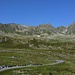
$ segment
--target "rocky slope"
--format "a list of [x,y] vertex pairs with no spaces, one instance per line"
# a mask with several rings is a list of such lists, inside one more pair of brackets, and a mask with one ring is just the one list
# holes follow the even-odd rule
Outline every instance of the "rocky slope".
[[38,26],[34,27],[36,26],[25,26],[18,24],[11,23],[9,24],[0,24],[0,34],[4,33],[8,34],[7,33],[17,34],[22,35],[36,35],[45,34],[45,33],[49,35],[54,34],[58,33],[57,32],[57,29],[52,26],[53,25],[47,24],[42,24]]
[[50,24],[41,24],[37,26],[27,26],[13,23],[5,24],[0,23],[0,35],[1,35],[5,34],[3,35],[7,34],[11,33],[9,34],[23,35],[48,35],[61,34],[70,35],[74,35],[75,33],[75,22],[73,23],[67,27],[63,26],[61,26],[57,28],[54,27]]
[[67,32],[67,27],[63,26],[61,26],[57,28],[58,32],[62,34],[66,34]]
[[75,33],[75,22],[72,23],[72,24],[68,26],[67,30],[67,34],[72,35],[74,35]]

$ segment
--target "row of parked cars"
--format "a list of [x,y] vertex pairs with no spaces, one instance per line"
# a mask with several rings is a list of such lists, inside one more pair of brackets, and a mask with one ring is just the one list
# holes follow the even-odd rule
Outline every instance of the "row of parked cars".
[[17,65],[11,66],[13,65],[8,66],[6,65],[2,65],[1,67],[0,65],[0,69],[12,67],[15,67]]
[[7,68],[7,66],[5,65],[1,66],[0,65],[0,69]]
[[[12,65],[8,66],[6,65],[2,65],[1,67],[0,65],[0,69],[8,68],[13,67],[19,66],[17,65]],[[21,66],[28,66],[39,65],[43,65],[41,64],[32,64],[28,65],[24,64],[26,65],[18,65]]]

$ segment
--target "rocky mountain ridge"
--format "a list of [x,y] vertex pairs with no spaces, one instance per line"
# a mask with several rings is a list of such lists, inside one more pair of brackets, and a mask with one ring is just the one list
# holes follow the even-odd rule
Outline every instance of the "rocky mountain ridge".
[[45,35],[49,35],[58,34],[70,35],[74,35],[75,33],[75,22],[73,23],[67,27],[63,26],[61,26],[57,28],[54,27],[50,24],[41,24],[37,26],[26,26],[18,24],[13,23],[5,24],[0,23],[0,35],[4,34],[8,34],[8,33],[12,34],[25,35],[43,35],[41,34]]

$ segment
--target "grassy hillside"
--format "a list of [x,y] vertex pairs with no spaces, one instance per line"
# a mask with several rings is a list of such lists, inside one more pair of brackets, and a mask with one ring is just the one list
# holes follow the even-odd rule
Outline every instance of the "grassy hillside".
[[75,75],[75,41],[71,40],[73,39],[67,38],[67,40],[62,38],[63,39],[58,38],[54,39],[47,39],[43,37],[38,38],[30,36],[20,37],[12,37],[2,36],[1,35],[0,40],[2,39],[2,41],[0,43],[0,65],[22,65],[37,64],[47,64],[52,63],[56,60],[62,60],[66,61],[62,64],[51,66],[47,66],[33,67],[27,68],[17,69],[5,71],[0,73],[0,75],[50,75],[51,72],[54,75]]

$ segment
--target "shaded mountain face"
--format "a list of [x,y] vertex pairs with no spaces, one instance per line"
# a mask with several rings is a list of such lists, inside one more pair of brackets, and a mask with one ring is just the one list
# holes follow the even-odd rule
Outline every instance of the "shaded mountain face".
[[73,23],[72,24],[68,26],[67,30],[67,34],[72,35],[72,34],[75,35],[75,22]]
[[57,28],[58,32],[62,34],[66,34],[67,32],[67,27],[63,26],[61,26]]
[[75,35],[75,22],[74,22],[67,27],[61,26],[57,28],[58,32],[61,34],[71,35]]
[[34,27],[36,26],[25,26],[18,24],[11,23],[9,24],[0,24],[0,32],[7,33],[12,33],[13,35],[13,33],[21,35],[35,35],[48,34],[48,35],[55,34],[57,33],[57,29],[52,26],[53,25],[47,24],[42,24],[38,26]]

